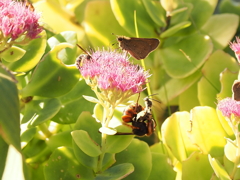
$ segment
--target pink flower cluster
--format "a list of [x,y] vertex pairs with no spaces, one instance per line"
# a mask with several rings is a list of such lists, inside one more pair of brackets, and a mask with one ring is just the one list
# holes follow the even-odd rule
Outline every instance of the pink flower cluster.
[[239,63],[240,63],[240,41],[239,37],[236,37],[236,42],[234,41],[235,42],[230,42],[230,48],[234,51]]
[[42,30],[43,29],[39,26],[38,21],[40,17],[41,16],[29,8],[28,9],[24,3],[17,2],[9,0],[1,0],[0,3],[0,30],[6,39],[7,38],[12,38],[12,40],[14,40],[24,34],[29,38],[32,39],[37,38],[37,36]]
[[132,64],[129,62],[125,54],[122,54],[115,51],[97,51],[93,52],[90,59],[85,59],[82,66],[78,67],[83,77],[97,80],[98,88],[102,90],[111,90],[115,89],[119,90],[123,92],[130,90],[134,93],[141,92],[143,90],[142,86],[146,84],[148,76],[150,76],[148,72],[144,71],[140,66]]
[[230,118],[231,114],[235,114],[233,115],[240,117],[240,102],[235,100],[231,98],[226,98],[220,101],[219,102],[217,106],[217,108],[221,111],[223,115]]

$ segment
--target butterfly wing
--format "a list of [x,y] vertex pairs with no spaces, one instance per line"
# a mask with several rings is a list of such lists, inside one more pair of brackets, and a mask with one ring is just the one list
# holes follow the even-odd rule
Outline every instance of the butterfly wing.
[[132,56],[138,60],[143,59],[151,52],[158,47],[159,43],[159,40],[154,38],[122,38],[122,40],[120,43],[121,48],[124,50],[128,51]]

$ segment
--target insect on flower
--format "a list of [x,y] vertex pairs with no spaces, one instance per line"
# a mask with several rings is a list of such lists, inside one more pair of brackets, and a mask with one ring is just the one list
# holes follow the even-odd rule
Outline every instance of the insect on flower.
[[[154,132],[156,125],[156,123],[154,119],[153,118],[151,111],[152,106],[152,102],[149,97],[145,97],[147,98],[144,98],[145,104],[145,108],[144,108],[140,105],[137,103],[129,106],[127,110],[124,111],[124,115],[122,117],[123,122],[124,120],[124,125],[125,125],[132,128],[132,133],[123,133],[119,132],[114,135],[126,135],[149,136]],[[131,121],[132,125],[126,124],[129,123],[130,123]]]
[[76,61],[76,65],[77,67],[81,67],[83,62],[87,60],[91,60],[92,56],[91,57],[90,53],[85,50],[79,45],[77,43],[77,46],[86,54],[81,54],[81,55],[77,57]]

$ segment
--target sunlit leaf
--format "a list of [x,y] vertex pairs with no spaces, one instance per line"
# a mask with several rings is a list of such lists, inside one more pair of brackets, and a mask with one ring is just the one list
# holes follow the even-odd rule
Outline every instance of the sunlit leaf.
[[192,109],[191,112],[192,128],[190,132],[189,130],[189,138],[191,139],[192,143],[196,144],[201,150],[204,154],[210,154],[214,157],[223,155],[223,150],[226,143],[225,136],[226,138],[226,133],[223,128],[219,120],[215,109],[206,106],[202,107],[199,106]]
[[182,179],[187,180],[192,180],[193,176],[194,178],[194,180],[200,180],[207,179],[211,179],[212,173],[213,175],[213,170],[208,160],[208,155],[203,154],[199,152],[195,152],[186,160],[182,163]]
[[220,91],[221,86],[220,81],[220,73],[226,69],[224,68],[228,68],[231,72],[237,72],[238,70],[238,66],[234,58],[233,58],[229,55],[221,50],[217,50],[210,56],[208,60],[204,65],[202,69],[203,75],[204,75],[201,80],[198,84],[198,95],[199,101],[201,105],[205,105],[213,107],[216,107],[216,103],[217,95]]
[[[211,40],[207,39],[204,35],[197,33],[195,33],[195,34],[187,36],[188,37],[184,38],[180,41],[170,46],[161,49],[160,54],[160,56],[162,60],[167,72],[171,77],[176,78],[183,78],[188,76],[192,74],[198,70],[204,63],[207,59],[211,53],[213,48]],[[188,45],[191,44],[191,46]],[[193,43],[196,42],[198,43]]]
[[26,50],[20,48],[15,46],[12,46],[12,47],[1,53],[0,55],[5,61],[9,62],[13,62],[18,60],[25,54]]
[[211,155],[208,156],[209,160],[209,161],[211,165],[214,170],[215,173],[219,179],[224,180],[231,180],[231,179],[228,174],[224,168],[217,159],[211,157]]
[[204,32],[209,35],[212,40],[213,43],[215,48],[218,49],[222,49],[228,45],[232,38],[235,34],[237,30],[239,22],[239,16],[234,14],[219,14],[211,16],[204,26],[200,29]]
[[27,45],[23,46],[20,46],[20,48],[24,49],[26,52],[23,57],[19,60],[14,62],[9,62],[3,61],[3,65],[4,63],[11,71],[18,72],[26,72],[30,70],[35,67],[42,57],[45,51],[46,45],[46,33],[47,32],[43,31],[38,35],[41,37],[30,41]]
[[190,116],[188,112],[177,112],[165,120],[161,128],[161,130],[163,138],[163,143],[171,150],[174,155],[180,162],[188,158],[192,152],[198,150],[197,146],[196,146],[192,143],[188,137],[188,132],[191,131],[191,127]]
[[73,46],[69,44],[65,43],[60,43],[62,44],[57,45],[47,54],[45,56],[35,69],[34,71],[31,79],[27,86],[22,89],[22,96],[24,97],[28,96],[35,95],[46,97],[56,97],[64,94],[70,91],[76,83],[77,83],[80,76],[79,72],[75,66],[75,65],[71,66],[67,66],[64,64],[62,62],[58,57],[58,53],[64,48],[68,47],[72,48]]

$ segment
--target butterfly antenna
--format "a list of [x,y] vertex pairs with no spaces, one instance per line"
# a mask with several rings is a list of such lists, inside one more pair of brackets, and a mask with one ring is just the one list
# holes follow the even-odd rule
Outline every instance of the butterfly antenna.
[[91,57],[91,55],[79,45],[77,44],[76,44],[83,52],[87,54]]

